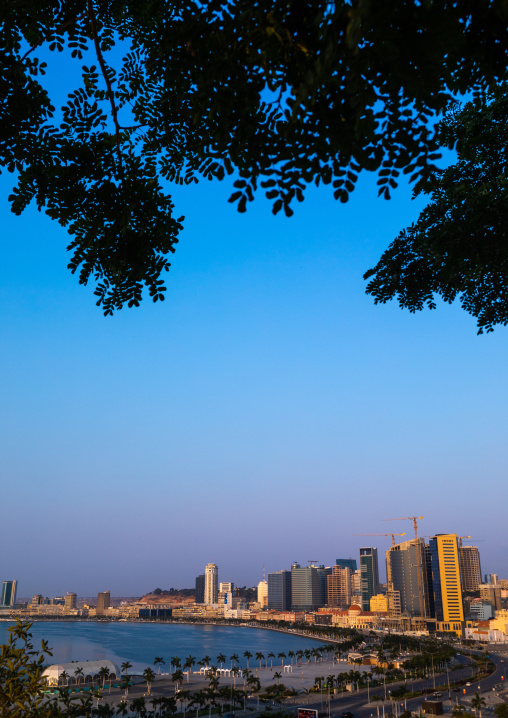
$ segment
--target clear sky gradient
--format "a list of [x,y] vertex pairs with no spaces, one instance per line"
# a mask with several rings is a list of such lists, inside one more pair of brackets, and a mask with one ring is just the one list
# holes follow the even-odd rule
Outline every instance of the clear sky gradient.
[[67,269],[67,232],[31,207],[20,219],[11,214],[7,200],[12,177],[0,177],[1,258],[0,269],[1,353],[1,423],[0,580],[18,578],[20,595],[57,595],[69,590],[85,596],[109,588],[114,595],[138,595],[156,587],[190,587],[207,562],[218,563],[220,579],[250,585],[261,579],[263,562],[269,572],[314,559],[329,565],[338,557],[357,557],[359,545],[377,545],[382,567],[389,539],[352,536],[362,532],[413,531],[410,522],[382,522],[386,518],[421,514],[421,535],[449,532],[472,536],[481,550],[482,570],[508,576],[506,525],[508,445],[507,329],[477,337],[475,323],[458,305],[411,315],[394,304],[376,307],[366,294],[362,276],[401,228],[416,218],[423,202],[412,202],[410,190],[402,186],[389,203],[376,197],[375,179],[365,176],[346,207],[334,201],[328,188],[312,189],[291,219],[272,216],[270,204],[260,196],[243,216],[227,203],[232,184],[203,182],[197,187],[175,190],[176,212],[187,217],[169,275],[167,300],[105,317],[95,305],[92,287],[82,288]]

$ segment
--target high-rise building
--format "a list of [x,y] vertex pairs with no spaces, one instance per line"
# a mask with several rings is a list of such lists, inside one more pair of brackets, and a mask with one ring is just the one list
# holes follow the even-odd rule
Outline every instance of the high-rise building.
[[429,567],[429,550],[423,538],[419,538],[403,542],[391,547],[386,553],[387,588],[388,608],[390,616],[400,615],[429,617],[433,615],[434,610],[433,601],[433,592]]
[[348,607],[351,603],[352,588],[351,584],[352,570],[348,567],[342,567],[338,564],[332,567],[332,573],[327,576],[327,604],[330,606],[339,607],[344,609]]
[[495,585],[497,585],[498,581],[498,574],[492,573],[490,573],[485,575],[485,583]]
[[205,604],[205,574],[202,574],[196,577],[195,586],[195,602],[198,604]]
[[77,594],[73,592],[67,592],[65,596],[64,605],[64,611],[75,610],[77,607]]
[[479,588],[480,592],[480,598],[481,598],[489,602],[494,610],[498,611],[502,608],[501,595],[502,588],[494,584],[487,583],[485,584],[480,584]]
[[362,547],[359,549],[360,555],[361,586],[361,604],[362,610],[369,611],[370,607],[370,599],[375,595],[379,593],[379,578],[378,563],[377,548],[371,547]]
[[208,605],[218,604],[218,568],[216,564],[210,563],[205,568],[205,588],[204,603]]
[[348,568],[352,571],[350,572],[355,572],[357,569],[357,562],[355,559],[349,558],[342,558],[340,559],[336,559],[336,565],[342,568]]
[[220,582],[219,585],[219,592],[229,592],[233,593],[234,589],[234,583],[230,582]]
[[98,593],[96,613],[99,614],[104,614],[111,605],[110,592],[109,590],[105,592],[100,592]]
[[290,610],[292,605],[291,590],[291,571],[286,570],[282,570],[277,572],[268,573],[268,609],[272,610],[285,611]]
[[261,607],[262,608],[267,607],[268,603],[268,582],[265,580],[263,580],[258,583],[257,592],[257,600]]
[[33,608],[40,605],[44,604],[44,599],[42,595],[41,594],[37,594],[33,596],[31,603],[31,607]]
[[464,622],[464,612],[462,598],[462,587],[458,539],[457,534],[439,534],[429,539],[429,543],[431,558],[432,577],[436,620],[447,622]]
[[17,589],[17,579],[12,581],[4,581],[3,583],[1,599],[1,606],[6,607],[12,607],[15,605]]
[[462,546],[460,550],[461,575],[462,579],[462,588],[464,592],[472,592],[477,591],[481,581],[481,568],[479,551],[476,546]]
[[300,610],[313,611],[324,605],[322,598],[322,580],[315,566],[303,567],[295,563],[291,569],[291,578],[292,610]]
[[321,605],[326,605],[327,601],[327,582],[328,576],[332,575],[332,567],[325,567],[324,565],[320,565],[317,569],[318,574],[320,581],[320,588],[321,586],[320,595],[320,599]]
[[354,601],[355,605],[361,603],[361,570],[357,570],[352,573],[351,580],[352,594],[352,598],[355,597]]

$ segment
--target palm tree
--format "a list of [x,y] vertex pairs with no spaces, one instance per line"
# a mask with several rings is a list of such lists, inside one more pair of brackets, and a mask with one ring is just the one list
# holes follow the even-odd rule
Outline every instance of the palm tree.
[[149,696],[151,693],[151,684],[155,678],[155,674],[151,668],[147,667],[144,671],[142,675],[144,679],[147,683],[147,690]]
[[181,667],[181,660],[177,657],[172,657],[170,661],[170,663],[171,667],[177,669]]
[[288,653],[288,657],[290,658],[291,662],[291,667],[293,664],[293,659],[295,656],[295,652],[291,650],[289,650]]
[[303,688],[301,692],[303,695],[307,696],[307,703],[308,705],[309,701],[310,690],[306,688]]
[[155,657],[154,660],[154,665],[157,665],[158,663],[158,673],[160,676],[161,668],[161,664],[165,665],[165,661],[164,661],[163,657]]
[[217,662],[220,663],[221,670],[223,668],[223,664],[226,660],[226,656],[224,654],[220,653],[217,657]]
[[127,698],[130,684],[129,676],[128,675],[124,675],[121,682],[120,687],[121,689],[126,691],[125,692],[124,697]]
[[259,660],[260,668],[260,670],[262,666],[261,665],[262,660],[264,660],[264,654],[261,652],[256,652],[256,660]]
[[476,710],[474,711],[479,713],[479,718],[481,718],[481,710],[486,704],[486,700],[482,697],[478,691],[475,693],[475,697],[471,700],[471,707],[475,709]]
[[240,670],[238,666],[234,666],[231,670],[232,675],[233,673],[234,683],[234,690],[236,690],[236,679],[239,674],[240,674]]
[[107,667],[103,666],[102,666],[98,672],[99,678],[100,681],[102,678],[102,687],[104,691],[106,677],[107,678],[109,675],[109,671]]
[[275,654],[273,652],[269,652],[268,654],[268,658],[270,658],[271,662],[271,668],[273,668],[273,658],[275,658]]
[[254,654],[250,653],[248,650],[243,653],[244,657],[246,657],[247,661],[247,669],[249,669],[249,660],[252,656]]
[[206,698],[202,690],[195,692],[192,696],[190,701],[190,705],[196,706],[196,718],[198,718],[200,707],[206,703]]
[[116,711],[117,715],[121,715],[124,718],[127,714],[128,710],[128,706],[126,702],[125,701],[121,701],[118,705]]
[[60,675],[60,679],[62,679],[67,685],[68,681],[69,675],[67,674],[65,670],[64,669]]
[[284,658],[286,658],[286,654],[283,652],[279,652],[277,657],[282,659],[281,664],[283,666]]
[[115,712],[113,707],[106,703],[99,706],[96,710],[96,715],[100,718],[113,718]]
[[79,667],[75,669],[74,674],[76,678],[76,680],[79,686],[79,680],[82,676],[84,682],[84,672],[82,667]]
[[[196,662],[196,658],[191,655],[189,655],[185,661],[183,667],[184,671],[189,668],[189,673]],[[189,682],[189,674],[187,674],[187,679]]]
[[203,660],[206,666],[209,665],[209,664],[211,660],[210,656],[207,655],[203,657]]
[[277,683],[280,684],[280,679],[282,676],[283,675],[279,672],[275,672],[273,677],[277,679]]
[[127,672],[131,667],[132,669],[132,664],[128,661],[126,661],[121,664],[121,672],[127,674]]
[[175,697],[171,696],[162,696],[157,699],[152,699],[152,707],[154,704],[154,700],[158,700],[158,703],[160,707],[160,716],[169,716],[175,713],[177,709]]
[[189,699],[190,695],[190,693],[189,692],[184,690],[180,690],[175,699],[181,703],[181,708],[180,712],[181,712],[183,707],[184,717],[185,717],[186,710],[186,706],[183,704],[186,704]]
[[140,697],[136,698],[132,701],[131,705],[131,709],[137,713],[138,717],[143,713],[145,716],[146,712],[146,706],[144,697]]
[[172,680],[175,684],[175,696],[179,689],[179,684],[183,682],[184,677],[184,673],[181,669],[177,669],[172,675]]
[[304,651],[300,649],[296,651],[296,656],[301,663],[302,657],[303,659]]
[[211,716],[212,706],[217,704],[217,695],[214,689],[211,686],[207,689],[205,689],[204,693],[208,700],[209,706],[209,716]]
[[209,680],[209,688],[215,690],[213,691],[217,691],[219,684],[219,678],[215,675],[210,675]]
[[237,663],[239,663],[239,659],[238,654],[234,653],[230,658],[231,664],[231,668],[233,668],[233,661]]

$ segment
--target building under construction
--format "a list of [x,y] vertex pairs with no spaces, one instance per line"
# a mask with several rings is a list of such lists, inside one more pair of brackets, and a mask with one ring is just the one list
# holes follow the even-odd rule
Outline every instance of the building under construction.
[[431,559],[429,549],[423,538],[417,538],[392,546],[386,553],[386,561],[388,592],[388,609],[390,617],[404,616],[425,618],[434,616],[434,606],[432,584]]
[[475,546],[460,546],[460,561],[461,567],[462,589],[465,592],[474,592],[479,590],[479,587],[482,582],[481,577],[481,569],[479,549]]

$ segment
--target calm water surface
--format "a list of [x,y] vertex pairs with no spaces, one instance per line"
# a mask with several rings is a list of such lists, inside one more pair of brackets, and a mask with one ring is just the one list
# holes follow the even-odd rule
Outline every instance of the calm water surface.
[[[49,663],[105,659],[113,661],[119,668],[123,661],[131,662],[135,671],[153,665],[154,656],[163,657],[166,663],[162,670],[170,671],[170,658],[177,656],[184,661],[190,654],[199,660],[206,655],[211,657],[211,662],[217,664],[217,655],[223,652],[227,657],[226,667],[230,666],[230,656],[236,653],[240,659],[240,665],[247,665],[243,653],[248,650],[254,655],[250,660],[250,667],[260,665],[255,659],[256,652],[261,652],[266,656],[271,650],[276,656],[274,663],[280,662],[276,655],[280,652],[303,650],[323,644],[317,641],[297,636],[262,629],[208,625],[197,625],[121,623],[57,622],[35,622],[31,629],[35,647],[39,647],[41,639],[47,639],[53,653],[53,658],[48,658]],[[7,629],[10,624],[0,621],[0,644],[7,642],[9,636]]]

